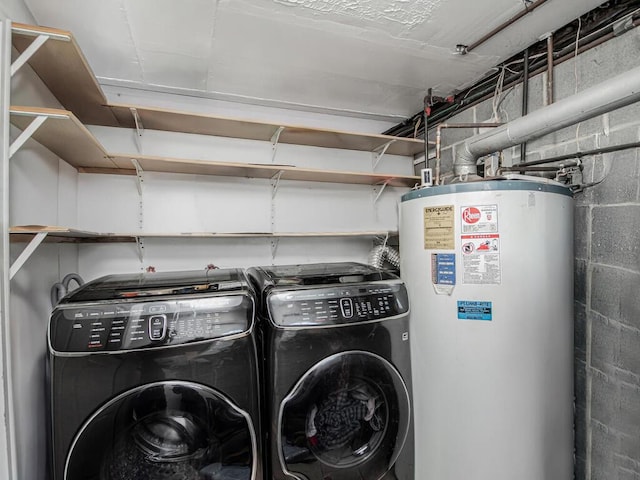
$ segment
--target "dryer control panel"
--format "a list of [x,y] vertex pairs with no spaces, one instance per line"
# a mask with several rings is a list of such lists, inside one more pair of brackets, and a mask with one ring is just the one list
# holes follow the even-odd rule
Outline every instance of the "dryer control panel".
[[270,293],[268,300],[270,317],[276,325],[284,327],[305,327],[350,324],[359,322],[380,320],[401,315],[407,313],[409,308],[407,294],[404,283],[392,283],[339,286],[281,291],[275,290]]
[[253,303],[247,295],[233,295],[188,299],[126,303],[117,303],[109,302],[77,305],[71,304],[58,307],[52,315],[49,334],[51,347],[54,352],[93,352],[133,350],[175,345],[239,334],[248,330],[251,324],[253,315]]

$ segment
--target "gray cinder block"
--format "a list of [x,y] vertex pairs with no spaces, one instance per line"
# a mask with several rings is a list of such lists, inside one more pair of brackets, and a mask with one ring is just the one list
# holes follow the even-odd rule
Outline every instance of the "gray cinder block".
[[614,454],[618,452],[619,448],[619,436],[608,427],[592,419],[591,424],[591,480],[611,480],[616,478],[616,464]]
[[590,312],[588,316],[591,326],[591,366],[599,371],[609,375],[613,375],[619,358],[620,331],[619,324],[610,321],[605,317],[594,312]]
[[587,327],[587,323],[586,306],[582,303],[575,301],[574,306],[575,317],[574,324],[574,348],[576,360],[582,361],[586,361]]
[[[637,408],[634,410],[637,414],[636,419],[636,425],[640,437],[640,387],[638,386],[640,377],[640,330],[622,325],[620,331],[620,339],[619,356],[617,364],[620,368],[629,373],[626,380],[631,380],[635,378],[635,385],[629,385],[629,388],[636,387],[635,392],[635,403]],[[629,402],[626,406],[632,406]]]
[[608,427],[617,427],[619,423],[620,412],[619,385],[613,378],[606,374],[597,370],[591,369],[590,371],[592,395],[591,406],[591,418],[596,421]]
[[604,264],[618,266],[640,272],[640,243],[637,238],[640,230],[640,205],[622,205],[607,207],[595,206],[593,210],[592,231],[592,257],[594,261]]
[[592,201],[600,205],[637,202],[638,198],[638,183],[640,176],[640,169],[638,164],[637,149],[632,149],[603,155],[602,159],[604,170],[598,178],[594,178],[594,182],[603,179],[602,183],[597,185],[592,188]]
[[620,319],[620,289],[622,278],[622,272],[618,269],[601,265],[597,265],[592,268],[591,299],[591,308],[595,311],[606,317]]
[[577,206],[574,210],[574,253],[576,258],[581,259],[587,259],[588,257],[589,228],[590,216],[590,207],[586,206]]

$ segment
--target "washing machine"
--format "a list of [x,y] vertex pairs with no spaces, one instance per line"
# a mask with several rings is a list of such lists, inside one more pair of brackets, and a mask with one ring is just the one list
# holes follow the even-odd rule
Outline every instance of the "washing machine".
[[358,263],[333,263],[249,268],[248,274],[258,293],[260,308],[259,330],[262,337],[265,397],[265,468],[274,480],[377,480],[382,479],[413,480],[413,443],[409,333],[409,305],[405,286],[397,276],[389,272]]
[[52,480],[174,480],[262,480],[258,366],[255,333],[255,297],[243,271],[234,268],[198,271],[106,276],[88,283],[64,297],[52,312],[48,330],[51,431]]

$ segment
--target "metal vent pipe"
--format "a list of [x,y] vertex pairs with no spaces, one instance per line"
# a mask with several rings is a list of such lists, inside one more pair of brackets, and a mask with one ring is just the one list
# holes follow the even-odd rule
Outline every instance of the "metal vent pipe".
[[507,123],[488,132],[468,138],[457,150],[453,168],[455,176],[476,175],[476,162],[479,157],[538,138],[550,133],[633,103],[640,100],[640,66],[620,75],[524,116]]

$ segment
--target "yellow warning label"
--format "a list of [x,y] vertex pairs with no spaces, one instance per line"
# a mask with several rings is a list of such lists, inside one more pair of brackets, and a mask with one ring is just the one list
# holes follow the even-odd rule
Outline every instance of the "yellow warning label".
[[455,250],[454,228],[455,224],[454,215],[454,205],[443,205],[443,206],[424,207],[424,249],[439,250]]

